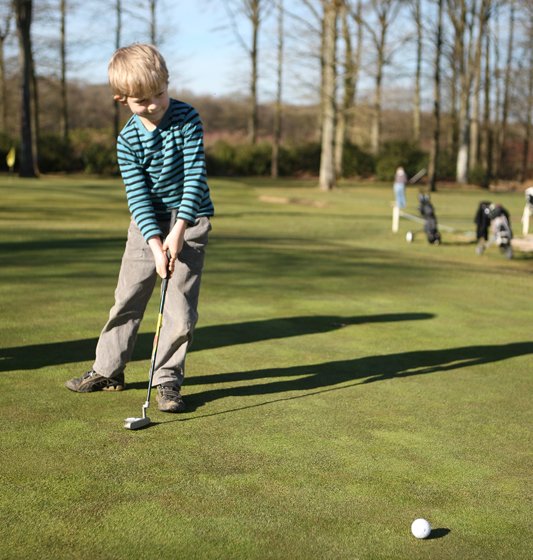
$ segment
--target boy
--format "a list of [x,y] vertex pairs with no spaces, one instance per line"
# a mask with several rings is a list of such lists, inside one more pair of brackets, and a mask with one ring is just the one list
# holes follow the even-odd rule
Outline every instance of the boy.
[[[197,112],[189,105],[168,97],[168,72],[164,59],[154,46],[143,44],[136,44],[116,50],[107,68],[114,99],[131,109],[132,115],[117,138],[117,157],[132,218],[115,293],[115,301],[97,344],[95,361],[91,370],[82,376],[66,382],[66,387],[74,392],[119,391],[124,388],[124,369],[131,357],[139,326],[156,282],[157,275],[163,278],[170,274],[153,383],[157,388],[157,400],[160,410],[167,412],[181,412],[186,408],[180,392],[185,372],[185,359],[197,319],[197,307],[205,248],[211,227],[210,218],[214,212],[206,177],[202,126]],[[169,232],[171,209],[177,209],[175,224]]]

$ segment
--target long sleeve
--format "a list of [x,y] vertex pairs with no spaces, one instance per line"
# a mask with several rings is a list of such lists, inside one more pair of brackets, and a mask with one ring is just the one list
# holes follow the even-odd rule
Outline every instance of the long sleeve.
[[125,187],[128,206],[134,220],[147,240],[154,236],[163,234],[157,223],[156,215],[153,206],[149,185],[143,167],[138,155],[132,148],[125,137],[121,133],[117,143],[117,157],[120,170]]
[[187,117],[189,119],[183,127],[183,139],[184,181],[182,198],[178,213],[178,217],[192,223],[195,221],[199,209],[209,191],[207,183],[204,147],[203,142],[203,132],[201,122],[197,113],[193,110]]
[[138,118],[134,116],[126,124],[117,141],[117,155],[120,169],[125,186],[128,203],[132,216],[146,240],[155,235],[162,235],[158,222],[168,220],[172,209],[177,209],[179,218],[191,223],[201,216],[212,216],[214,212],[207,180],[202,125],[198,114],[194,108],[187,104],[176,100],[171,100],[170,106],[158,127],[152,131],[146,130]]

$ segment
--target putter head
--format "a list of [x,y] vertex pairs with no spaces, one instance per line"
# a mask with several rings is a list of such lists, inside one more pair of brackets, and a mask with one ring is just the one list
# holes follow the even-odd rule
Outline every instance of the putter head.
[[136,430],[148,426],[151,422],[149,417],[143,417],[141,418],[129,418],[125,419],[124,424],[124,429]]

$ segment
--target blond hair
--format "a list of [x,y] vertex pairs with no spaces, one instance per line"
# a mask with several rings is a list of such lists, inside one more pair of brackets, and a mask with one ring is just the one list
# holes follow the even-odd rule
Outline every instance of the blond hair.
[[108,66],[108,75],[113,94],[123,97],[131,97],[140,98],[149,97],[157,93],[164,87],[168,85],[169,75],[164,58],[153,45],[137,43],[126,47],[119,48],[113,55]]

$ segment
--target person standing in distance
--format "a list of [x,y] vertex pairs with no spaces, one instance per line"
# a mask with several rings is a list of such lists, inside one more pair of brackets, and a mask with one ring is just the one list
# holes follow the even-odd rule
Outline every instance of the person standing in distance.
[[395,200],[396,206],[401,209],[406,208],[406,202],[405,187],[408,179],[403,167],[399,166],[396,170],[394,179],[393,192],[394,190]]

